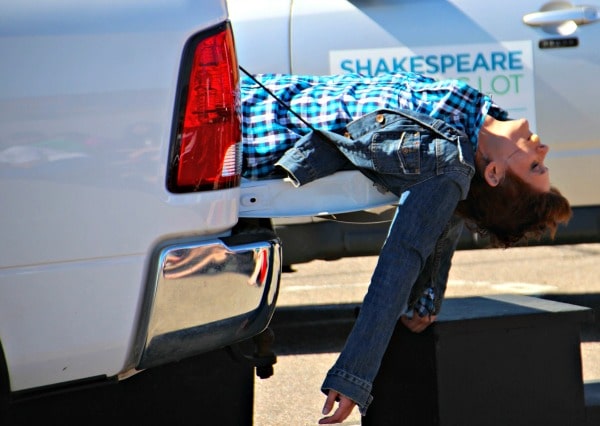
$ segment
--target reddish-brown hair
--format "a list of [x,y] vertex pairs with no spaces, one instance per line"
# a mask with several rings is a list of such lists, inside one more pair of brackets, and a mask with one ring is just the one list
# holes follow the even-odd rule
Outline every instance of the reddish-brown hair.
[[468,227],[483,236],[488,236],[493,247],[509,247],[530,239],[539,239],[546,234],[554,237],[559,224],[568,222],[572,214],[569,202],[556,188],[552,187],[549,192],[538,192],[508,169],[503,181],[495,187],[490,186],[478,170],[471,182],[470,190],[466,199],[459,203],[456,212],[465,219]]

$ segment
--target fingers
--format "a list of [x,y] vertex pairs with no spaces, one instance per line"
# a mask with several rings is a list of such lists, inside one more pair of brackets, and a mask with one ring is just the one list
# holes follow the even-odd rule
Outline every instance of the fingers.
[[327,414],[332,410],[335,402],[339,395],[339,393],[332,390],[330,390],[327,395],[327,396],[322,412],[322,414],[326,415]]
[[411,319],[406,316],[402,316],[401,320],[404,325],[410,330],[415,333],[419,333],[423,331],[436,320],[437,316],[427,315],[423,317],[416,314],[414,314]]
[[331,416],[323,418],[319,420],[319,424],[333,424],[342,423],[351,413],[356,404],[355,402],[344,396],[334,391],[330,390],[327,397],[323,410],[323,414],[329,413],[333,408],[336,398],[339,398],[339,404],[337,410]]

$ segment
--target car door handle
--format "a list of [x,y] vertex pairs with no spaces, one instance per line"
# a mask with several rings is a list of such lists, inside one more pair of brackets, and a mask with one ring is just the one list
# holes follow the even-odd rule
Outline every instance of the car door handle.
[[581,25],[592,23],[598,21],[600,18],[598,9],[592,6],[573,6],[568,8],[543,11],[526,14],[523,18],[523,22],[527,25],[534,27],[545,26],[557,26],[569,21],[574,21],[576,24]]

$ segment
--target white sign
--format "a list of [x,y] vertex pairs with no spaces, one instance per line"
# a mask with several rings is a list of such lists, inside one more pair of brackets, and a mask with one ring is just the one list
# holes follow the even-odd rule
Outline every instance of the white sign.
[[510,118],[527,118],[532,129],[535,129],[535,105],[533,59],[531,40],[487,44],[475,44],[433,47],[364,49],[360,50],[339,50],[330,52],[330,72],[334,74],[357,73],[372,76],[384,73],[397,72],[412,72],[440,79],[461,79],[480,91],[491,96],[496,104],[509,111]]

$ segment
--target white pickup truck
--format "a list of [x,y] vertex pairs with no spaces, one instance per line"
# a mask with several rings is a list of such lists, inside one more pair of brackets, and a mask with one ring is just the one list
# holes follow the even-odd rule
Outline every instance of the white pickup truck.
[[[247,195],[241,190],[238,64],[225,1],[76,1],[23,0],[0,2],[0,245],[0,424],[91,424],[96,420],[108,425],[107,412],[122,421],[129,412],[141,424],[177,424],[184,405],[181,394],[165,405],[168,389],[181,389],[193,398],[193,417],[218,415],[222,424],[249,424],[252,420],[252,380],[233,354],[232,346],[261,334],[268,325],[275,306],[281,270],[281,246],[274,234],[257,219],[240,218],[240,199],[251,217],[264,198],[254,186]],[[163,366],[184,365],[183,373],[169,370],[153,382],[149,378]],[[105,398],[107,409],[90,409]],[[196,364],[174,363],[192,357]],[[122,388],[125,383],[146,383]],[[93,388],[112,390],[94,393]]]
[[[343,211],[390,202],[360,175],[336,176],[298,190],[282,180],[251,182],[241,179],[241,138],[237,57],[225,0],[182,1],[23,0],[0,2],[0,252],[0,423],[90,424],[95,419],[102,424],[130,415],[139,424],[193,424],[199,412],[205,418],[218,417],[221,425],[252,423],[253,371],[266,378],[275,359],[269,348],[268,325],[275,307],[281,271],[281,245],[267,218]],[[355,192],[358,185],[366,187],[362,193]]]
[[[415,31],[420,4],[436,3],[443,11],[426,24],[430,30],[444,26],[438,20],[453,16],[464,24],[479,10],[473,2],[431,2],[319,0],[204,0],[200,1],[2,0],[0,4],[0,249],[0,423],[105,424],[131,417],[139,424],[198,424],[196,416],[220,418],[220,424],[250,424],[252,420],[252,362],[265,366],[274,359],[263,343],[269,339],[265,331],[275,307],[282,263],[280,241],[272,231],[272,222],[342,213],[390,204],[393,198],[377,192],[359,172],[343,172],[298,189],[283,181],[244,181],[240,176],[240,148],[238,67],[227,7],[231,13],[241,64],[252,72],[326,73],[337,70],[333,61],[341,55],[360,55],[359,50],[395,49],[401,39],[420,47],[451,43],[448,53],[477,39],[462,30],[442,39],[433,32]],[[571,135],[554,160],[568,166],[579,162],[577,182],[566,186],[578,205],[600,205],[598,198],[590,198],[583,183],[599,171],[590,165],[598,151],[588,133],[595,109],[580,114],[580,126],[552,131],[557,114],[548,107],[564,94],[582,97],[600,86],[560,88],[560,69],[552,67],[554,58],[570,59],[577,52],[589,53],[593,42],[574,51],[572,36],[555,42],[563,48],[534,51],[539,68],[553,73],[535,86],[539,126],[554,144]],[[528,1],[512,7],[498,6],[496,12],[523,14],[533,5]],[[581,59],[577,68],[586,75],[597,70],[597,62]],[[256,358],[242,351],[249,340],[257,340]],[[349,242],[360,250],[372,239],[368,234]],[[510,37],[505,33],[485,41],[494,45]],[[522,49],[528,27],[515,34]],[[302,240],[284,246],[286,251],[302,246]],[[322,257],[340,256],[336,246]],[[566,167],[559,175],[561,180],[568,178]],[[394,26],[385,19],[397,16]],[[400,8],[408,15],[394,15]]]

